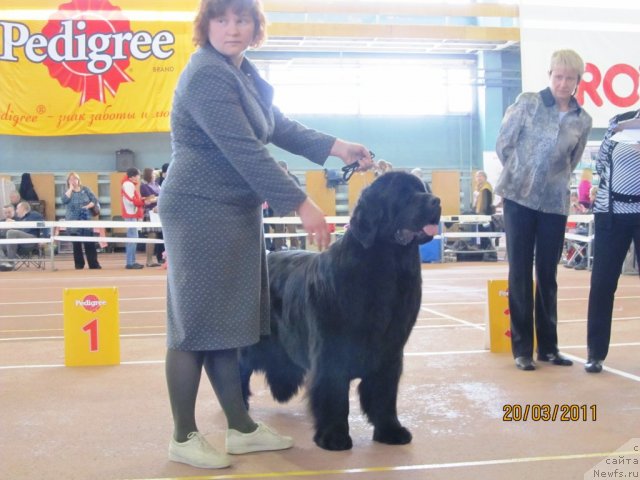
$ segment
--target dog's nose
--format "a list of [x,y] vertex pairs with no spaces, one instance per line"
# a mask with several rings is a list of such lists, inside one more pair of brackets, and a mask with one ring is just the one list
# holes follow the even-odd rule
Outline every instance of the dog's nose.
[[439,197],[432,196],[434,197],[431,197],[429,204],[430,207],[439,207],[440,205],[440,201]]

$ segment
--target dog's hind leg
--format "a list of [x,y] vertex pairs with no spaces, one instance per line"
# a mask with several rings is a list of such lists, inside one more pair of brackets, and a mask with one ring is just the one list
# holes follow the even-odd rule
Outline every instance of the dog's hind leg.
[[394,364],[385,364],[383,368],[373,372],[362,378],[358,388],[362,410],[374,427],[373,440],[388,444],[406,444],[411,442],[412,436],[408,429],[401,425],[397,416],[397,403],[398,385],[402,368],[401,359]]

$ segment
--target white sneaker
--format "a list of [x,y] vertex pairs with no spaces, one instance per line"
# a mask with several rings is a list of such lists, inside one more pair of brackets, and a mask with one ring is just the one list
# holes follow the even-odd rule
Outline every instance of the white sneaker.
[[254,432],[248,433],[242,433],[233,429],[228,430],[226,438],[226,449],[228,454],[242,454],[254,452],[282,450],[291,448],[294,443],[291,437],[281,435],[272,429],[262,423],[258,422],[258,427]]
[[207,441],[201,433],[196,431],[189,433],[187,442],[179,443],[172,438],[169,447],[169,459],[172,461],[183,463],[200,468],[209,468],[213,469],[230,467],[231,463],[228,456],[215,450]]

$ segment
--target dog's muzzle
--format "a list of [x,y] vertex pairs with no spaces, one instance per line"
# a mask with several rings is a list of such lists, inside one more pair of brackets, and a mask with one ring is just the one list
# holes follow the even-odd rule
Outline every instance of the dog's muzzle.
[[413,240],[418,239],[418,243],[425,243],[431,240],[434,236],[438,234],[438,230],[439,228],[437,224],[430,224],[423,227],[423,229],[419,231],[413,231],[406,229],[400,229],[395,232],[394,237],[396,243],[405,246],[412,242]]

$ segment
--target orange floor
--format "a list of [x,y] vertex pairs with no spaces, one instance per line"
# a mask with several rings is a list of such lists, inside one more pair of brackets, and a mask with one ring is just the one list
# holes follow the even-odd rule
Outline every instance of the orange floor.
[[[311,421],[302,396],[283,406],[271,400],[260,376],[254,380],[253,416],[296,438],[296,446],[290,451],[237,456],[231,469],[203,470],[167,461],[167,447],[172,428],[163,371],[166,273],[160,269],[124,270],[123,255],[101,255],[103,270],[76,272],[68,259],[56,262],[58,272],[29,270],[0,273],[0,479],[203,479],[322,478],[376,480],[399,479],[568,479],[601,478],[588,470],[596,466],[597,475],[609,472],[637,472],[626,476],[638,479],[640,444],[640,281],[637,276],[623,276],[617,293],[611,350],[603,374],[591,375],[584,372],[586,321],[589,272],[559,268],[560,347],[577,362],[570,368],[542,365],[535,373],[516,370],[509,354],[493,354],[485,349],[486,280],[506,278],[506,263],[460,263],[424,265],[423,309],[408,344],[398,408],[402,422],[413,432],[414,442],[405,446],[388,446],[371,442],[372,430],[361,415],[353,385],[350,423],[354,446],[349,452],[327,452],[313,445]],[[121,364],[107,367],[64,367],[62,296],[65,287],[118,287],[120,299]],[[209,385],[203,380],[198,408],[199,428],[217,448],[224,444],[224,419]],[[559,405],[556,420],[536,418],[546,409]],[[528,421],[504,421],[505,412],[522,416],[527,408]],[[559,420],[564,411],[568,421]]]

